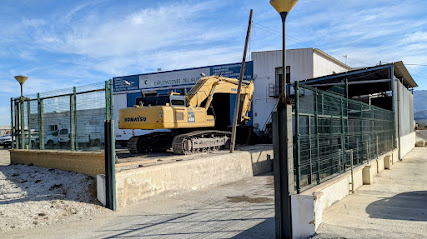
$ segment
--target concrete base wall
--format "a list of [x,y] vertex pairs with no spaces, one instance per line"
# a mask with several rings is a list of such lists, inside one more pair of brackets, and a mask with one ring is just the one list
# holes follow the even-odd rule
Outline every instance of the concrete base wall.
[[31,164],[42,167],[59,169],[81,173],[89,175],[93,175],[104,174],[105,170],[104,156],[104,152],[90,152],[70,151],[48,150],[32,150],[12,149],[10,153],[11,164],[23,164],[27,165]]
[[[322,184],[314,187],[300,194],[292,195],[291,199],[292,209],[293,232],[294,238],[306,238],[314,235],[317,229],[322,222],[323,212],[335,203],[350,194],[352,189],[351,181],[351,172],[349,171]],[[359,166],[353,170],[354,186],[354,190],[356,190],[364,184],[364,178],[368,175],[363,175],[363,171],[367,172],[369,177],[373,178],[378,175],[378,173],[384,170],[384,159],[387,155],[392,158],[392,156],[397,154],[397,150],[380,156],[377,160],[371,160],[366,164]]]
[[[198,159],[175,162],[121,171],[116,173],[116,200],[117,208],[123,208],[128,205],[135,204],[146,198],[161,194],[172,195],[184,192],[206,188],[238,181],[244,178],[272,171],[273,150],[271,145],[259,146],[250,147],[244,151],[236,151],[232,154],[216,154],[204,155]],[[98,177],[98,182],[102,181],[102,178]],[[102,196],[102,192],[98,192],[98,196]],[[102,189],[102,185],[97,188]]]
[[416,132],[412,132],[412,133],[400,137],[401,151],[401,158],[402,158],[407,154],[415,147],[416,139]]

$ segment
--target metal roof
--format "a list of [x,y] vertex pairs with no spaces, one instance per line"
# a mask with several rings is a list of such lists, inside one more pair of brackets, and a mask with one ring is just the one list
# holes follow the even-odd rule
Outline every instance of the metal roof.
[[405,87],[410,88],[418,87],[418,86],[410,74],[405,66],[402,61],[391,63],[370,67],[357,69],[341,73],[324,76],[305,80],[304,82],[307,84],[312,84],[316,82],[323,83],[334,82],[343,78],[347,78],[350,82],[351,81],[372,80],[373,81],[377,80],[390,79],[389,71],[390,67],[394,69],[394,75],[402,80]]

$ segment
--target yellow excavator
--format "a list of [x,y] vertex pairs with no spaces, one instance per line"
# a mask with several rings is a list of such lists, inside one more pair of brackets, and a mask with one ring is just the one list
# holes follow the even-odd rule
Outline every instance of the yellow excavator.
[[[215,75],[201,77],[186,95],[181,95],[177,93],[171,93],[169,96],[169,102],[164,105],[147,106],[141,101],[132,108],[119,109],[119,116],[118,125],[119,129],[143,129],[147,130],[158,129],[169,129],[171,132],[155,132],[145,135],[132,137],[128,142],[128,148],[131,153],[140,153],[152,151],[164,151],[172,147],[175,154],[190,154],[218,149],[229,144],[231,133],[225,130],[219,130],[215,129],[216,116],[221,112],[221,108],[213,109],[212,102],[216,94],[237,94],[239,80],[220,76]],[[253,81],[246,81],[242,83],[241,92],[241,99],[238,121],[239,125],[245,125],[250,118],[246,115],[251,110],[251,105],[254,89]]]

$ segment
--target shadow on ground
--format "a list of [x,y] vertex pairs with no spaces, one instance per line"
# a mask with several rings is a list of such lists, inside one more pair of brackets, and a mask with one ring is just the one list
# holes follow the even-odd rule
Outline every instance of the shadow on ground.
[[368,205],[366,211],[370,216],[372,218],[377,218],[395,220],[420,221],[427,221],[427,191],[415,191],[409,192],[401,193],[389,198],[385,198],[374,202]]
[[235,208],[225,207],[217,207],[208,209],[204,208],[200,210],[196,209],[186,213],[157,214],[153,215],[136,215],[129,217],[127,221],[113,226],[106,230],[98,231],[99,238],[127,238],[131,237],[136,238],[201,238],[205,237],[210,238],[232,238],[236,239],[251,238],[274,238],[274,218],[263,215],[266,211],[271,209],[271,204],[259,204],[255,207],[248,206],[248,208],[240,207]]

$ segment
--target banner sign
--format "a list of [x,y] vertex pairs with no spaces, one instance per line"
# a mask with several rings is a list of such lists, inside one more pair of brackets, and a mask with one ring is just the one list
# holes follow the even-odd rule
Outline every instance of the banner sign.
[[[235,63],[233,64],[218,65],[196,68],[178,70],[170,71],[129,76],[117,77],[113,78],[113,88],[114,92],[124,92],[142,89],[143,90],[152,90],[170,88],[190,87],[196,83],[201,77],[202,73],[207,76],[212,75],[221,75],[225,77],[236,78],[238,79],[240,74],[241,63]],[[251,60],[250,62],[246,62],[244,76],[244,80],[249,80],[253,78],[253,63]]]

